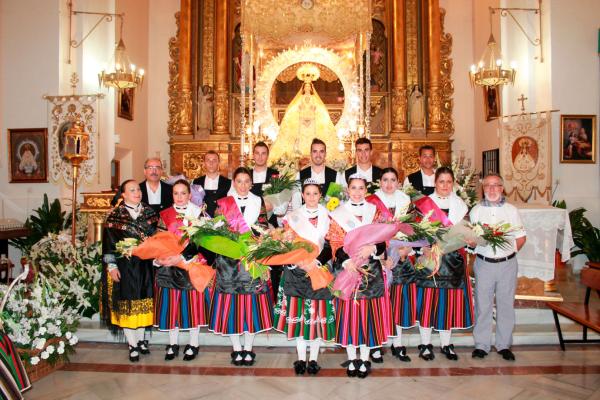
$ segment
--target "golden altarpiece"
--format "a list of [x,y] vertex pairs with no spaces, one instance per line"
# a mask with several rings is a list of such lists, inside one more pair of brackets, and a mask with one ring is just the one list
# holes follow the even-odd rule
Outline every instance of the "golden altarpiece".
[[[275,127],[281,122],[288,105],[303,83],[296,78],[298,67],[307,62],[319,66],[320,78],[313,83],[338,131],[347,161],[352,161],[352,139],[367,134],[374,144],[374,164],[381,166],[393,166],[407,173],[418,169],[417,150],[423,144],[434,144],[444,162],[450,158],[451,137],[454,129],[452,119],[451,36],[444,32],[444,11],[435,0],[181,0],[181,10],[174,16],[178,32],[170,41],[169,121],[168,125],[171,173],[185,173],[189,178],[202,175],[202,155],[210,149],[220,153],[222,173],[230,173],[248,153],[252,141],[269,137],[261,133],[266,121]],[[349,109],[350,91],[361,105],[358,115],[368,126],[339,128]],[[349,64],[354,70],[354,81],[339,64]],[[419,112],[413,112],[410,107],[422,107],[422,122],[418,121]],[[329,54],[329,58],[312,57],[319,51]]]

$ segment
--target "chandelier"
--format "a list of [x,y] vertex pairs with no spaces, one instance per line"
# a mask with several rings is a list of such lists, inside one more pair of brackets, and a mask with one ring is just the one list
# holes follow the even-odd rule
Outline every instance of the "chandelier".
[[516,74],[516,70],[513,63],[509,68],[504,68],[499,48],[492,33],[491,33],[485,50],[481,59],[477,65],[472,65],[469,75],[470,79],[472,85],[489,86],[494,86],[508,84],[514,84]]
[[495,40],[493,34],[492,17],[494,13],[494,9],[490,7],[489,12],[490,35],[487,44],[486,48],[478,64],[471,65],[469,76],[470,76],[471,85],[488,86],[494,86],[506,84],[514,84],[516,72],[514,64],[507,68],[503,68],[503,62],[499,47]]
[[137,69],[135,65],[131,63],[126,51],[126,47],[121,37],[115,49],[114,58],[114,62],[111,62],[109,71],[104,69],[98,74],[99,84],[103,85],[108,88],[111,87],[120,90],[128,88],[134,88],[143,83],[144,73],[143,69]]
[[83,37],[79,42],[72,39],[72,27],[69,37],[70,43],[69,50],[68,63],[71,64],[71,48],[78,48],[91,34],[100,24],[103,20],[106,22],[111,22],[115,16],[120,19],[120,23],[119,40],[116,46],[113,57],[107,67],[103,68],[98,75],[100,85],[108,88],[112,87],[118,90],[137,87],[142,85],[144,76],[144,70],[135,66],[128,57],[123,39],[123,34],[124,14],[118,14],[102,12],[93,12],[73,10],[72,0],[68,2],[69,12],[69,27],[73,26],[72,20],[73,16],[82,15],[88,15],[101,16],[96,23]]

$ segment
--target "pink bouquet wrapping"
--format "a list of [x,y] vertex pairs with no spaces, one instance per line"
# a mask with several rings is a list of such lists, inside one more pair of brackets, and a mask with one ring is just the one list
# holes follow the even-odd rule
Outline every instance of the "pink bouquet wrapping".
[[337,276],[333,285],[333,295],[343,300],[348,300],[352,298],[355,291],[360,285],[362,278],[362,273],[357,270],[349,270],[343,269]]

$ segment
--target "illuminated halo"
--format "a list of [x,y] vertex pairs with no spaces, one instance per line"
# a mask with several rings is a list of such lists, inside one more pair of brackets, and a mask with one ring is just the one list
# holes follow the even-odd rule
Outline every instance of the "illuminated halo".
[[279,131],[279,126],[274,118],[271,107],[271,90],[277,77],[288,67],[295,64],[323,64],[336,74],[340,81],[344,90],[344,107],[340,118],[335,126],[339,137],[345,136],[351,131],[356,130],[358,114],[360,104],[355,70],[351,60],[338,54],[331,50],[319,47],[305,46],[297,49],[289,49],[281,52],[267,63],[261,73],[256,85],[256,102],[255,121],[260,121],[261,130],[271,138],[275,139]]
[[297,69],[296,75],[298,79],[304,82],[312,82],[318,80],[320,76],[320,70],[316,65],[312,64],[304,64]]

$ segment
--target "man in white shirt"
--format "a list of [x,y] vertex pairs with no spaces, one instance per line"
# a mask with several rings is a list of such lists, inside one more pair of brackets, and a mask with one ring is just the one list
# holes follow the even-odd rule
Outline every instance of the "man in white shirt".
[[501,223],[509,223],[516,230],[510,233],[509,244],[506,248],[498,247],[494,250],[490,245],[477,245],[475,251],[477,256],[474,267],[476,281],[475,292],[475,314],[476,319],[473,335],[475,343],[475,349],[472,354],[473,358],[482,358],[486,357],[491,348],[493,307],[495,296],[496,310],[496,334],[495,347],[497,352],[507,361],[516,360],[510,349],[515,321],[514,300],[517,281],[518,264],[516,254],[526,242],[526,236],[516,207],[508,203],[503,195],[503,180],[500,175],[493,173],[486,176],[483,181],[484,199],[470,211],[470,219],[472,223],[483,223],[493,225]]
[[270,182],[272,177],[278,175],[278,171],[272,168],[267,167],[267,163],[269,155],[269,147],[265,142],[259,141],[253,147],[253,153],[254,167],[252,171],[253,184],[251,192],[258,196],[262,197],[263,191],[263,185]]
[[193,184],[201,185],[205,192],[204,202],[206,205],[206,212],[213,218],[217,207],[216,201],[221,198],[226,197],[231,185],[231,180],[219,174],[219,154],[212,150],[208,150],[204,156],[204,168],[207,174],[193,180]]
[[[317,138],[313,138],[311,145],[311,151],[310,156],[311,160],[311,164],[307,167],[301,170],[296,177],[300,182],[304,182],[307,179],[311,178],[320,184],[322,189],[322,194],[324,197],[331,183],[337,183],[343,186],[344,184],[344,179],[342,174],[338,174],[334,169],[327,167],[325,163],[326,155],[326,143]],[[299,192],[295,192],[292,198],[292,208],[295,209],[299,208],[302,204],[302,199]]]
[[367,188],[369,193],[374,193],[374,186],[369,183],[378,182],[381,177],[381,169],[378,167],[373,165],[371,161],[372,151],[372,143],[367,137],[362,137],[357,139],[355,143],[356,165],[350,168],[345,171],[345,180],[346,186],[350,176],[357,173],[367,178],[368,186]]
[[415,189],[428,196],[434,192],[435,186],[435,170],[433,167],[435,163],[435,147],[428,145],[424,145],[419,148],[419,158],[420,170],[407,176],[404,181],[404,186],[406,186],[410,183]]
[[161,178],[163,170],[162,161],[158,158],[148,158],[144,164],[144,174],[146,179],[140,183],[140,189],[142,193],[142,202],[147,204],[157,212],[159,212],[166,208],[170,207],[173,203],[172,186],[166,183],[161,181]]

